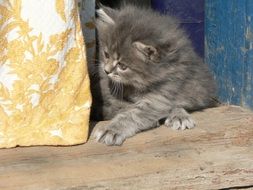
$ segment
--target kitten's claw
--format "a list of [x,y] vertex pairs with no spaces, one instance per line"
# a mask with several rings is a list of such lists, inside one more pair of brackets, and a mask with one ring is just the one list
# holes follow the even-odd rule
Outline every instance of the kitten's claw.
[[121,136],[120,132],[109,126],[102,126],[97,129],[94,134],[95,137],[97,142],[103,143],[107,145],[120,145],[124,142],[126,138],[122,135]]
[[170,127],[175,130],[179,130],[182,129],[180,130],[190,129],[195,127],[195,122],[190,118],[179,118],[178,117],[171,119],[172,118],[167,118],[165,121],[165,125],[169,127]]
[[175,130],[182,130],[194,128],[196,126],[194,121],[186,111],[182,109],[178,109],[176,110],[171,112],[170,116],[167,118],[166,119],[164,124],[168,127],[170,127]]

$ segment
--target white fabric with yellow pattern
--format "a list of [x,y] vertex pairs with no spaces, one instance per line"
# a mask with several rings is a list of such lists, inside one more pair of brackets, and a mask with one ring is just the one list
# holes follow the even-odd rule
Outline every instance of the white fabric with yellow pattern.
[[85,50],[79,18],[77,5],[74,0],[0,0],[0,148],[20,146],[41,145],[70,145],[84,143],[87,139],[90,108],[91,104],[91,100],[87,70]]

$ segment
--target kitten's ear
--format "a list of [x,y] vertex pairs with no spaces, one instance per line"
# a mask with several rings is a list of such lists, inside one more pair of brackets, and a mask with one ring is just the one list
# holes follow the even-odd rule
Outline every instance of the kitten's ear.
[[101,4],[99,4],[99,8],[96,11],[97,17],[97,21],[104,23],[106,25],[114,25],[115,23],[115,19],[117,16],[117,10],[112,9],[108,7],[104,6]]
[[152,62],[157,62],[159,58],[159,56],[158,52],[156,48],[150,45],[147,45],[141,42],[135,42],[132,44],[135,49],[136,49],[137,53],[138,56],[145,61],[148,59],[149,60],[154,61]]

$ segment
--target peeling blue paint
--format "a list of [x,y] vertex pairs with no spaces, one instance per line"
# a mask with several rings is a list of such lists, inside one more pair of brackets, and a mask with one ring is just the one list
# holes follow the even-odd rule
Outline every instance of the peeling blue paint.
[[219,96],[222,101],[247,107],[253,108],[253,0],[206,0],[205,7],[206,16],[205,19],[205,60],[210,66],[214,74],[218,84]]

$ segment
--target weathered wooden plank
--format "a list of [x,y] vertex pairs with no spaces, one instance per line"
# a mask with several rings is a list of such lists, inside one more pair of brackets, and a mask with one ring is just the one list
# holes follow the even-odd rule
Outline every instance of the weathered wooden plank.
[[154,190],[163,189],[214,189],[238,186],[244,186],[253,185],[253,113],[238,107],[220,107],[193,114],[199,126],[192,130],[176,131],[163,127],[140,134],[126,141],[124,145],[120,147],[107,147],[104,145],[95,143],[92,139],[84,145],[69,147],[38,147],[7,149],[0,150],[0,189],[36,190],[45,189],[49,190],[104,189],[150,189]]
[[253,108],[253,61],[253,52],[252,48],[253,38],[252,32],[253,22],[252,18],[253,14],[253,1],[249,0],[206,0],[205,10],[206,14],[205,25],[205,55],[206,61],[210,66],[216,77],[219,89],[219,96],[222,101]]

